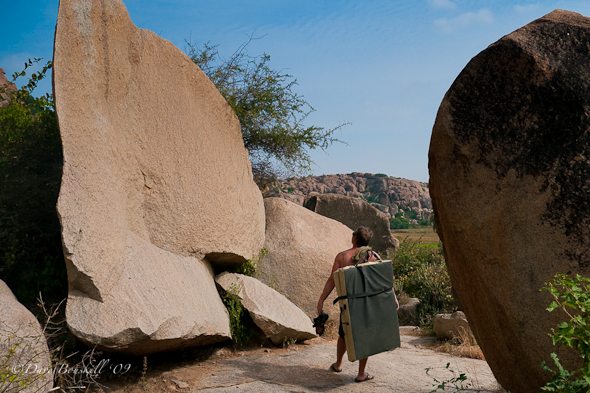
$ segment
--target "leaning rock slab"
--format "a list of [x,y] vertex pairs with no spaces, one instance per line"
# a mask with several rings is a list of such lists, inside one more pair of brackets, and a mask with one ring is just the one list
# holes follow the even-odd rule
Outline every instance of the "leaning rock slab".
[[[352,230],[341,223],[318,214],[285,199],[273,197],[264,199],[266,211],[266,234],[265,247],[268,251],[267,255],[260,261],[258,267],[260,280],[284,295],[312,318],[316,315],[317,301],[330,274],[332,265],[337,254],[351,247]],[[330,303],[337,296],[333,290],[332,296],[325,301],[324,309],[331,317],[331,321],[338,323],[338,308]]]
[[223,273],[216,277],[216,282],[226,291],[230,291],[240,298],[243,306],[249,313],[255,323],[274,344],[281,344],[288,339],[293,339],[301,341],[316,337],[312,326],[312,322],[306,314],[284,296],[256,279],[248,276],[232,273]]
[[254,183],[238,120],[216,88],[189,58],[171,44],[148,31],[135,28],[120,0],[61,0],[59,7],[54,56],[54,89],[64,154],[63,175],[58,205],[69,284],[67,317],[70,328],[83,340],[106,348],[145,353],[194,344],[204,344],[229,337],[227,312],[218,296],[209,264],[238,264],[258,253],[264,242],[264,210],[261,194]]
[[439,234],[443,242],[452,283],[486,358],[500,383],[511,392],[537,392],[547,376],[539,365],[554,350],[548,334],[560,316],[545,311],[551,296],[538,290],[557,272],[575,272],[590,276],[590,93],[590,19],[571,12],[555,11],[504,37],[473,58],[450,87],[439,109],[433,131],[429,153],[430,187]]
[[0,391],[29,393],[38,392],[45,392],[53,388],[53,376],[50,352],[42,329],[36,318],[19,302],[5,283],[0,279],[0,365],[6,368],[9,373],[6,377],[16,378],[11,381],[4,379],[0,380]]
[[389,216],[360,198],[356,198],[335,194],[320,194],[309,197],[304,204],[305,207],[319,214],[336,220],[354,230],[360,226],[368,226],[373,232],[373,237],[369,245],[379,252],[387,251],[387,249],[396,249],[396,243],[390,231],[390,223]]

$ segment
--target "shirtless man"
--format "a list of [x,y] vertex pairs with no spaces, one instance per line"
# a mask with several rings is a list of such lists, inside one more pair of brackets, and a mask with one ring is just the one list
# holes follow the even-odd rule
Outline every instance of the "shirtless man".
[[[343,267],[354,265],[354,257],[357,253],[360,247],[367,246],[373,235],[371,230],[366,227],[362,226],[353,232],[352,239],[352,248],[341,252],[337,255],[333,264],[331,272],[327,280],[317,305],[317,311],[319,316],[323,311],[323,303],[335,287],[333,274],[336,270]],[[330,369],[335,372],[342,372],[342,363],[343,357],[346,351],[346,344],[344,338],[344,331],[340,322],[339,331],[339,337],[337,343],[337,353],[336,362],[331,365]],[[354,382],[363,382],[375,378],[365,371],[368,358],[364,358],[359,360],[358,374]],[[375,261],[376,259],[372,253],[367,261]],[[399,304],[395,295],[393,295],[398,309]]]

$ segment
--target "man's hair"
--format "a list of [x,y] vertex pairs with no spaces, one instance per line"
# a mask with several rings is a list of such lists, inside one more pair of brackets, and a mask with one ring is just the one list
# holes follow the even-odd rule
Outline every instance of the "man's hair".
[[373,233],[370,228],[363,226],[358,227],[353,233],[353,237],[354,236],[356,241],[356,245],[359,247],[367,246],[372,238],[373,234]]

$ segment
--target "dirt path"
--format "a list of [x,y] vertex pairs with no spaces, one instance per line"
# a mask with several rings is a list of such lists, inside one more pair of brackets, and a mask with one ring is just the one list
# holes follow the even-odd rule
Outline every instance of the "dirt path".
[[[415,393],[429,392],[434,389],[435,379],[426,374],[426,367],[434,368],[430,373],[441,380],[447,380],[462,373],[466,374],[472,389],[466,391],[493,392],[503,392],[497,383],[485,361],[455,357],[419,347],[429,338],[402,336],[402,347],[393,351],[380,354],[370,358],[367,370],[376,377],[373,381],[361,383],[354,383],[357,364],[346,361],[342,373],[333,373],[327,369],[333,361],[336,342],[316,339],[306,344],[293,346],[287,349],[261,349],[233,354],[217,355],[207,361],[179,368],[148,377],[143,384],[114,390],[118,392],[208,392],[212,393],[241,392],[383,392]],[[453,384],[449,384],[445,391],[456,392]],[[454,374],[444,369],[448,362],[451,370],[456,370]]]

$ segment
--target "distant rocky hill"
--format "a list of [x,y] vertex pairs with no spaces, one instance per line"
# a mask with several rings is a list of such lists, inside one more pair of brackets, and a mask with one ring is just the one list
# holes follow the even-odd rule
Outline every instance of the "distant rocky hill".
[[364,199],[380,210],[388,214],[392,217],[398,217],[403,216],[416,223],[422,220],[431,220],[433,210],[427,183],[389,176],[382,174],[356,173],[313,176],[297,178],[292,178],[279,182],[265,194],[269,196],[279,196],[300,204],[310,195],[331,193],[345,195]]
[[4,70],[0,67],[0,107],[6,106],[9,102],[9,93],[10,91],[14,91],[16,88],[14,84],[7,80]]

